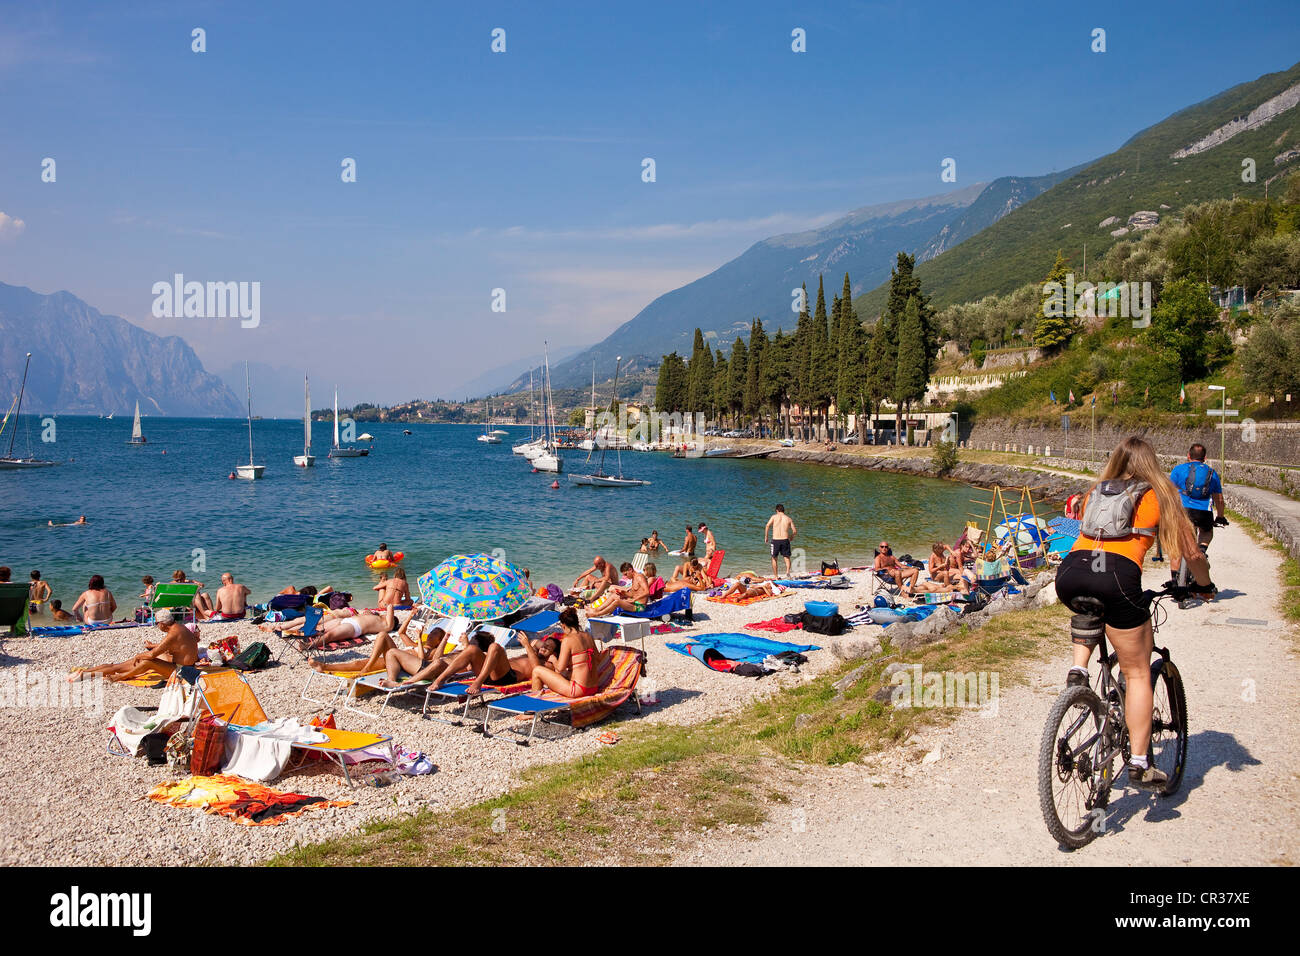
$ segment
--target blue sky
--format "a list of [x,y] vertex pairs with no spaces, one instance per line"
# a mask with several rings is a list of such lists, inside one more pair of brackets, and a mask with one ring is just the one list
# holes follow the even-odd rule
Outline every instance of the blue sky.
[[[816,226],[858,206],[943,192],[940,160],[955,157],[959,186],[1008,174],[1040,174],[1104,155],[1142,128],[1232,85],[1292,66],[1300,49],[1300,20],[1293,2],[1281,2],[1132,4],[714,3],[0,3],[0,213],[0,280],[48,292],[64,289],[157,333],[183,335],[213,371],[248,358],[338,379],[349,403],[451,395],[483,369],[540,352],[542,339],[573,346],[598,341],[661,293],[707,273],[766,236]],[[260,327],[219,319],[154,319],[151,286],[177,272],[191,279],[262,282]],[[357,160],[357,183],[340,181],[342,158]],[[39,180],[44,157],[57,160],[57,183]],[[1107,53],[1089,50],[1094,27],[1106,29]],[[791,52],[791,29],[807,32],[807,53]],[[206,29],[207,53],[190,51],[194,27]],[[492,289],[506,289],[506,313],[490,311]],[[492,54],[490,33],[506,29],[506,53]],[[641,182],[644,157],[655,158],[657,182]]]

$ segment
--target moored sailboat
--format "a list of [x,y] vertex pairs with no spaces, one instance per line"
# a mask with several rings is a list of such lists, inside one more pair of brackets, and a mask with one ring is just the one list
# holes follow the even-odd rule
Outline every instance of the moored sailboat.
[[134,419],[131,437],[126,444],[133,445],[143,445],[147,443],[147,439],[143,436],[139,404],[137,399],[135,406]]
[[245,465],[241,464],[236,467],[236,473],[239,479],[252,480],[260,479],[264,476],[265,465],[255,464],[253,442],[251,403],[251,381],[249,375],[248,363],[246,361],[246,388],[248,408],[247,415],[247,420],[249,444],[249,463]]
[[311,452],[311,412],[308,376],[304,375],[304,447],[303,454],[293,458],[294,465],[300,467],[313,467],[315,463],[315,457]]

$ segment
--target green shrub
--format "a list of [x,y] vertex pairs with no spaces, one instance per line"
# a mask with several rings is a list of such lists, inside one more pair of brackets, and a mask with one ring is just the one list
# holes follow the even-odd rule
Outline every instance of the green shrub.
[[940,440],[934,446],[932,457],[933,464],[940,475],[949,474],[959,462],[956,443]]

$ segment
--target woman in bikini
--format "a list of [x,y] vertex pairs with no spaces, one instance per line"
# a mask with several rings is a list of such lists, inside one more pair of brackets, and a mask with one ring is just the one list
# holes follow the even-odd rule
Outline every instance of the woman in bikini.
[[711,585],[697,559],[691,558],[686,560],[675,570],[671,579],[665,584],[664,592],[668,593],[687,588],[696,591],[708,589]]
[[597,668],[601,654],[590,634],[581,629],[578,614],[573,608],[565,608],[560,614],[559,621],[563,628],[558,659],[553,668],[542,664],[535,657],[537,653],[530,645],[525,645],[533,668],[531,679],[531,690],[535,692],[547,688],[564,697],[575,698],[597,694]]
[[112,593],[106,588],[103,576],[96,574],[90,580],[87,588],[77,599],[71,611],[85,623],[90,624],[111,622],[117,605]]
[[466,694],[472,696],[480,693],[483,686],[501,687],[530,681],[536,666],[555,666],[560,652],[560,640],[554,636],[532,641],[525,637],[521,641],[525,654],[507,657],[505,648],[488,633],[481,631],[470,637],[467,647],[458,654],[434,680],[433,689],[439,688],[455,675],[469,669],[476,674],[466,689]]

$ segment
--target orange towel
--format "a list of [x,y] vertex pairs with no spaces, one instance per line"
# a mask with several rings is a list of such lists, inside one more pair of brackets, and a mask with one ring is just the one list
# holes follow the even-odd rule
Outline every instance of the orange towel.
[[181,808],[198,808],[207,813],[225,816],[240,825],[249,826],[277,825],[308,810],[348,806],[355,802],[350,800],[336,801],[277,790],[230,775],[192,776],[181,781],[160,784],[147,794],[149,799]]

